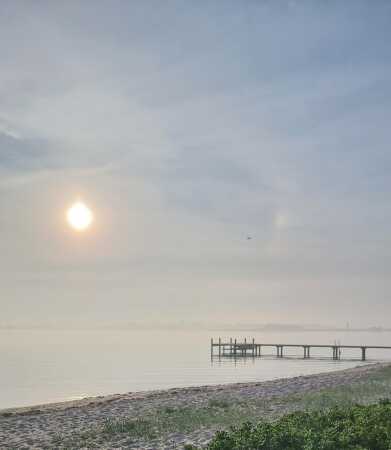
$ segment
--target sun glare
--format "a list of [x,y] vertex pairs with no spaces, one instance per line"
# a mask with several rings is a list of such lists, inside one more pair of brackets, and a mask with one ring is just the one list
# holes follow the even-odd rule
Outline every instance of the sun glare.
[[70,226],[77,231],[84,231],[89,228],[93,220],[93,216],[92,212],[84,203],[79,201],[73,204],[67,211],[67,220]]

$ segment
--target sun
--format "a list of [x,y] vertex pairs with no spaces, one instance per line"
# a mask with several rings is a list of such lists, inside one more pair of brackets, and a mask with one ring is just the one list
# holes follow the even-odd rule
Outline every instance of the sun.
[[82,202],[78,201],[71,206],[67,211],[66,215],[68,223],[74,230],[79,231],[83,231],[87,230],[90,226],[93,220],[93,214],[91,210]]

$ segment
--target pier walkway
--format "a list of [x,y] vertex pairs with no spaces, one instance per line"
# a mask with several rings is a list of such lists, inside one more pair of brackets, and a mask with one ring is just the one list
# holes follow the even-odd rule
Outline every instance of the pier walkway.
[[262,348],[269,348],[276,349],[276,358],[284,358],[284,348],[298,348],[303,350],[303,358],[306,359],[310,358],[311,349],[320,348],[330,349],[332,353],[332,360],[340,360],[341,358],[342,349],[356,349],[361,350],[361,360],[365,361],[367,357],[367,350],[372,349],[387,349],[391,350],[391,346],[356,345],[348,345],[336,344],[332,345],[328,344],[285,344],[263,343],[255,343],[254,339],[248,343],[245,338],[243,343],[237,342],[237,339],[230,339],[229,342],[222,342],[220,337],[216,343],[211,338],[211,357],[217,356],[222,357],[262,357]]

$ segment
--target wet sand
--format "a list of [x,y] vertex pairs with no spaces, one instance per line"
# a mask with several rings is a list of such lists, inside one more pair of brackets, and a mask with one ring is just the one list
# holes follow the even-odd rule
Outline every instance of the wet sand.
[[[276,399],[293,394],[302,394],[345,385],[365,380],[389,364],[377,363],[339,371],[261,382],[241,383],[128,393],[90,398],[74,401],[28,407],[0,410],[0,449],[18,448],[41,449],[65,448],[63,442],[74,442],[72,448],[133,449],[165,449],[182,448],[185,443],[191,443],[202,446],[208,442],[216,431],[213,427],[199,429],[189,433],[179,432],[169,434],[148,442],[142,439],[130,439],[125,433],[113,435],[100,432],[108,419],[135,419],[144,417],[152,411],[160,410],[164,408],[201,407],[207,406],[212,401],[242,402],[256,399],[263,400]],[[83,444],[77,444],[77,435],[90,434]]]

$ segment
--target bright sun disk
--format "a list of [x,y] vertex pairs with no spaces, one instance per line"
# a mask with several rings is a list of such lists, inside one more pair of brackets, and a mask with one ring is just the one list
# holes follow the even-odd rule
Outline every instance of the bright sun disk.
[[71,206],[67,211],[67,221],[71,227],[78,231],[83,231],[87,229],[91,224],[93,220],[93,215],[91,210],[82,202],[78,201]]

